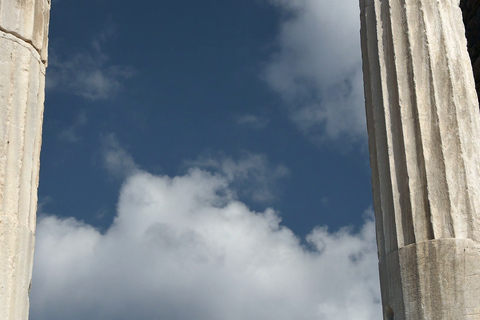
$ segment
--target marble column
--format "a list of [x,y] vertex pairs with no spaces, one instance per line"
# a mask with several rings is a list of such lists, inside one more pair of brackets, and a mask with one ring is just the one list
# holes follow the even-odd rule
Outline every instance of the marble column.
[[438,320],[480,320],[480,117],[472,70],[468,53],[459,0],[360,0],[361,14],[361,32],[366,108],[371,163],[382,300],[385,320]]
[[33,257],[39,166],[45,84],[45,71],[47,59],[48,24],[49,20],[50,0],[0,0],[0,320],[17,320],[28,319],[29,303],[28,295],[31,283]]

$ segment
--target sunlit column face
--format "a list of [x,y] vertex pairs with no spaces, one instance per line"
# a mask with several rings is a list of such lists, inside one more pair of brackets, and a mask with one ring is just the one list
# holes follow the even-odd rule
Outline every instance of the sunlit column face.
[[45,71],[47,59],[47,48],[50,1],[43,0],[33,1],[0,1],[0,8],[0,170],[0,283],[0,313],[2,318],[10,320],[17,319],[28,319],[29,307],[29,295],[32,273],[37,201],[37,195],[45,84]]

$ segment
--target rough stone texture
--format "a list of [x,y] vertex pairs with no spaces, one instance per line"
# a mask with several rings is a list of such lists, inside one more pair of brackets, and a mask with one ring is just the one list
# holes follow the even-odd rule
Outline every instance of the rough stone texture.
[[50,2],[46,0],[0,0],[0,153],[0,320],[15,320],[28,319],[29,302],[28,297],[32,273],[39,164],[45,81],[45,71],[47,56],[47,36]]
[[14,35],[30,44],[39,52],[42,61],[46,63],[47,59],[48,43],[48,31],[50,8],[50,0],[0,0],[0,30]]
[[366,107],[379,258],[380,277],[385,319],[405,320],[428,319],[442,320],[480,319],[480,118],[472,69],[466,45],[465,32],[458,0],[360,0],[362,30],[361,28]]
[[388,271],[388,279],[390,283],[388,295],[402,297],[391,300],[389,307],[395,311],[395,319],[464,319],[468,320],[479,319],[480,311],[478,296],[480,289],[480,246],[477,242],[467,239],[438,239],[409,245],[387,255],[385,264]]

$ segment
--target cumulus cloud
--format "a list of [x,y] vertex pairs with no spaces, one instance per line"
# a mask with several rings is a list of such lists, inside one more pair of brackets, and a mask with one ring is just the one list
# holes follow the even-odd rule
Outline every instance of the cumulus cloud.
[[264,78],[271,88],[281,96],[290,113],[292,120],[303,132],[313,139],[320,141],[346,139],[353,141],[366,138],[359,29],[359,8],[357,0],[267,0],[273,5],[279,7],[286,13],[276,40],[277,49],[264,69]]
[[[249,319],[268,320],[297,319],[342,320],[346,319],[367,320],[381,319],[376,247],[373,221],[368,217],[358,234],[346,228],[333,233],[324,227],[316,227],[306,238],[307,246],[289,229],[282,225],[279,215],[271,208],[261,212],[253,211],[232,196],[232,181],[224,174],[193,167],[186,174],[174,177],[153,175],[138,169],[126,179],[120,191],[116,217],[110,228],[103,233],[93,227],[72,218],[63,219],[50,215],[41,215],[38,220],[36,240],[36,251],[31,299],[31,318],[36,320],[85,319],[112,319],[244,320]],[[235,172],[241,164],[224,165],[235,168],[222,170]]]
[[55,42],[52,43],[49,55],[49,66],[46,78],[46,89],[68,92],[89,100],[105,100],[113,97],[123,88],[123,82],[134,74],[132,67],[128,66],[110,64],[108,55],[103,48],[104,44],[113,33],[113,28],[107,28],[92,39],[91,46],[88,50],[84,49],[75,53],[63,52],[55,47]]

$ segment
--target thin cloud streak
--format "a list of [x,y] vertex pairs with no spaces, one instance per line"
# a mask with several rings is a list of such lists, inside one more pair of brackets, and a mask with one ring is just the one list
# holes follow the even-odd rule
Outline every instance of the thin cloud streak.
[[248,126],[255,129],[261,129],[267,127],[270,122],[268,119],[260,117],[255,115],[250,114],[247,114],[243,115],[239,115],[235,117],[235,122],[239,125]]

